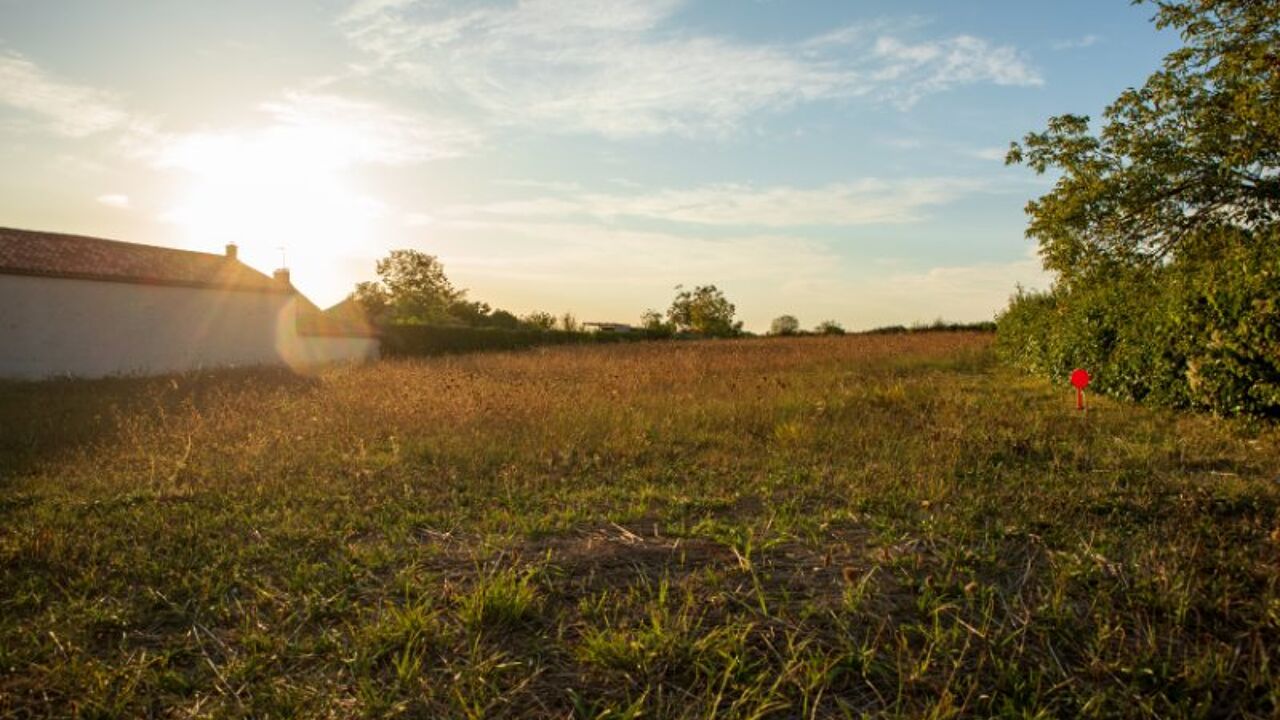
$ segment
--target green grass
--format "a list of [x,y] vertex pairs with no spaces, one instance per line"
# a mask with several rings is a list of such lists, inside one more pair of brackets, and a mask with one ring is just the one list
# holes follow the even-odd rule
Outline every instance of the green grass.
[[932,334],[630,345],[390,362],[303,377],[261,370],[137,380],[0,385],[0,717],[687,717],[1273,717],[1280,707],[1280,431],[1093,400],[1087,416],[1075,412],[1073,393],[996,367],[984,334]]

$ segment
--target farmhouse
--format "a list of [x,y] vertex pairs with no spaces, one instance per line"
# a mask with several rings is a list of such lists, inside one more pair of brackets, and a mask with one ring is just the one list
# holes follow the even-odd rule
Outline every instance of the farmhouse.
[[629,324],[613,322],[587,322],[582,325],[596,332],[607,333],[623,334],[632,332],[635,328]]
[[359,361],[377,357],[379,346],[375,331],[352,313],[325,314],[293,287],[287,270],[277,270],[271,278],[238,261],[235,245],[228,245],[224,254],[201,253],[90,237],[0,228],[0,378],[36,379],[60,376],[93,377],[163,373],[222,366],[287,365],[295,368],[336,361]]

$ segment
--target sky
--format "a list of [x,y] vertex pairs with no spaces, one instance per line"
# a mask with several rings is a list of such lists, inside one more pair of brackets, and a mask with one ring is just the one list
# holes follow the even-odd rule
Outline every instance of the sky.
[[413,248],[435,255],[468,297],[516,312],[571,312],[581,321],[635,322],[647,308],[666,309],[679,286],[716,284],[735,304],[748,329],[764,331],[778,314],[795,314],[806,328],[831,319],[851,329],[917,322],[990,320],[1018,285],[1044,288],[1050,283],[1025,235],[1025,203],[1051,188],[1052,179],[1002,164],[1008,145],[1062,112],[1097,115],[1120,91],[1142,83],[1179,39],[1150,25],[1151,7],[1120,0],[997,0],[966,2],[909,0],[316,0],[310,1],[206,0],[0,0],[0,226],[66,232],[214,252],[235,241],[245,262],[266,272],[286,264],[297,287],[323,306],[339,302],[393,248]]

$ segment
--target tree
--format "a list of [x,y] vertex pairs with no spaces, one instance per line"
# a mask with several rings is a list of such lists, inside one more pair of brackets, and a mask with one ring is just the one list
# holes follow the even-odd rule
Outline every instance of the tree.
[[1038,173],[1061,172],[1051,192],[1028,204],[1029,236],[1038,240],[1044,264],[1059,277],[1050,292],[1017,294],[998,319],[997,347],[1002,357],[1028,369],[1062,379],[1076,366],[1094,371],[1097,391],[1154,404],[1197,407],[1228,415],[1280,416],[1280,4],[1272,0],[1157,0],[1156,26],[1179,29],[1184,42],[1140,88],[1124,91],[1106,110],[1096,135],[1085,115],[1052,117],[1046,129],[1012,145],[1006,161],[1027,164]]
[[582,326],[571,312],[566,312],[559,318],[560,329],[566,332],[578,332],[582,330]]
[[505,310],[499,309],[493,311],[488,320],[489,326],[502,329],[517,329],[520,325],[520,320],[513,314]]
[[526,315],[521,318],[521,323],[530,328],[544,331],[553,329],[557,321],[556,317],[550,313],[542,311],[535,311]]
[[659,311],[655,309],[648,309],[642,314],[640,322],[641,327],[652,336],[669,336],[675,332],[674,327],[666,321],[664,315]]
[[350,297],[363,312],[366,319],[372,323],[380,325],[390,322],[390,308],[391,302],[390,295],[382,285],[375,281],[363,281],[358,283]]
[[678,292],[667,314],[668,321],[679,331],[692,332],[713,337],[724,337],[736,335],[741,331],[741,323],[734,320],[736,308],[715,285],[696,286],[692,291],[677,285]]
[[487,303],[476,301],[470,301],[460,296],[451,302],[447,310],[449,318],[463,325],[471,327],[489,327],[492,309]]
[[833,320],[826,320],[819,324],[815,328],[815,332],[824,335],[845,335],[845,328],[838,322]]
[[358,283],[354,295],[368,316],[381,322],[394,323],[437,323],[449,321],[454,303],[463,299],[465,292],[455,289],[446,276],[442,265],[436,257],[413,249],[394,250],[385,258],[377,262],[378,281]]
[[1167,56],[1162,67],[1140,88],[1127,90],[1105,110],[1101,131],[1093,135],[1088,116],[1067,115],[1051,118],[1046,129],[1011,145],[1007,164],[1025,163],[1039,174],[1056,168],[1062,173],[1051,192],[1026,206],[1031,219],[1027,235],[1038,240],[1046,268],[1057,272],[1063,285],[1119,267],[1155,267],[1197,250],[1198,240],[1217,230],[1256,230],[1280,220],[1280,3],[1251,0],[1161,0],[1156,3],[1155,25],[1179,29],[1186,45]]
[[800,329],[800,322],[795,316],[789,315],[783,315],[774,319],[771,324],[770,330],[770,334],[784,336],[794,335],[798,333]]

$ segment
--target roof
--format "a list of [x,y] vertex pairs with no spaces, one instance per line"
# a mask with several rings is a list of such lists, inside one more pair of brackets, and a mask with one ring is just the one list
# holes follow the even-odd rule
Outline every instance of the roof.
[[12,274],[134,283],[274,292],[293,292],[292,288],[276,282],[271,278],[226,255],[189,251],[83,236],[5,228],[0,228],[0,274]]
[[299,294],[297,321],[298,332],[303,335],[349,337],[375,337],[379,334],[377,328],[369,322],[360,306],[350,297],[324,311]]
[[589,327],[595,327],[601,329],[634,329],[634,327],[628,323],[612,322],[586,322],[582,325]]

